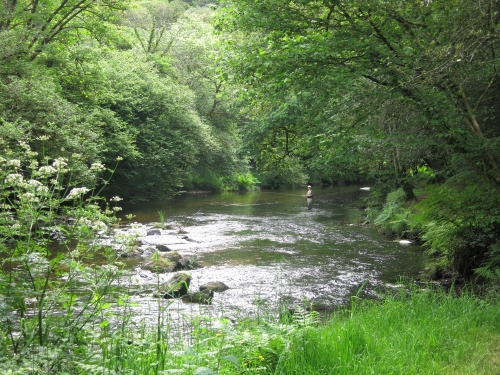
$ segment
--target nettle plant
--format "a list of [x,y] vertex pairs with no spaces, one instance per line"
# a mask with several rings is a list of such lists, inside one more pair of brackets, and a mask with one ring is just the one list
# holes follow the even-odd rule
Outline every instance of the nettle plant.
[[[26,373],[54,373],[68,366],[79,343],[92,326],[103,327],[107,325],[105,311],[109,306],[105,298],[113,291],[114,281],[120,273],[120,267],[112,250],[103,248],[101,238],[108,230],[110,224],[116,221],[116,203],[121,198],[115,197],[108,201],[99,197],[95,187],[106,185],[99,177],[106,168],[99,162],[85,168],[81,156],[75,154],[72,158],[40,159],[27,142],[19,142],[20,147],[15,152],[0,138],[0,369],[8,372],[12,369]],[[88,181],[89,186],[78,186],[75,182],[76,169],[78,174],[78,181]]]

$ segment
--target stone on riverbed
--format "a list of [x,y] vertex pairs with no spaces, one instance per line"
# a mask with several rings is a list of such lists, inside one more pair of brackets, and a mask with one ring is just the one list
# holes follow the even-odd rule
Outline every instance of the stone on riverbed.
[[157,244],[156,247],[157,250],[161,252],[170,252],[171,250],[170,248],[165,245],[159,244]]
[[151,229],[153,230],[149,230],[147,233],[147,236],[157,235],[161,235],[161,231],[157,229]]
[[136,246],[134,246],[134,247],[126,249],[120,252],[119,254],[122,258],[137,257],[141,257],[144,252],[144,250]]
[[184,257],[176,251],[172,251],[167,253],[162,252],[162,253],[159,252],[154,254],[142,264],[141,269],[147,270],[158,273],[165,273],[188,269],[203,268],[200,264],[190,258]]
[[[151,258],[146,260],[141,267],[142,269],[151,271],[157,273],[166,273],[173,272],[176,267],[177,260],[173,261],[167,257],[161,256],[157,256],[157,258],[154,254]],[[176,254],[168,253],[174,255]],[[181,256],[177,254],[179,257]]]
[[229,289],[229,287],[225,284],[223,282],[219,282],[215,281],[216,282],[209,282],[205,284],[204,284],[199,287],[200,291],[217,292],[223,292]]
[[190,303],[211,304],[214,295],[213,291],[205,290],[200,290],[200,291],[192,293],[188,293],[184,295],[181,297],[182,301]]
[[157,296],[167,299],[177,298],[183,296],[187,294],[192,277],[190,273],[184,272],[177,272],[168,280],[164,283],[160,285],[160,291]]

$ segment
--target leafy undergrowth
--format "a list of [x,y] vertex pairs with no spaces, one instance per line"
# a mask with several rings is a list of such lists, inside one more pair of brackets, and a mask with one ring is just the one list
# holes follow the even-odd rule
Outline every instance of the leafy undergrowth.
[[126,338],[117,331],[107,330],[107,334],[96,336],[87,347],[80,347],[80,360],[71,363],[71,367],[59,373],[84,374],[131,374],[135,375],[178,374],[212,375],[217,374],[312,374],[498,374],[500,370],[500,311],[494,299],[483,299],[464,292],[459,298],[443,291],[425,290],[407,286],[379,301],[364,301],[355,297],[349,309],[339,310],[325,321],[316,313],[299,307],[292,315],[284,314],[279,320],[270,315],[265,319],[240,319],[237,324],[228,320],[203,317],[196,318],[186,340],[172,340],[171,324],[159,319],[159,325],[154,327],[143,326],[133,334],[131,324],[126,329]]
[[[238,322],[209,316],[185,317],[186,321],[169,321],[169,308],[159,309],[157,325],[136,324],[125,305],[120,323],[101,324],[90,331],[80,332],[79,340],[46,347],[29,358],[8,357],[4,351],[0,359],[1,374],[20,375],[64,374],[79,375],[159,375],[174,374],[203,375],[272,374],[276,375],[375,374],[468,374],[481,375],[498,374],[500,370],[500,312],[497,295],[481,298],[471,293],[463,292],[460,296],[440,290],[423,290],[411,284],[402,286],[390,294],[376,300],[363,300],[353,297],[351,306],[337,311],[327,318],[308,310],[306,306],[296,308],[293,313],[285,309],[278,319],[274,314],[262,313],[257,319],[241,317]],[[182,333],[174,330],[175,326],[184,328]],[[53,361],[54,356],[61,357],[58,361]]]

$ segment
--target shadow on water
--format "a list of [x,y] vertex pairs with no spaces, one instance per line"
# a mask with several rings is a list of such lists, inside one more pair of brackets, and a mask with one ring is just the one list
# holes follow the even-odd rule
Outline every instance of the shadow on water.
[[[375,229],[359,225],[363,212],[360,208],[362,197],[369,194],[356,186],[342,187],[314,188],[315,197],[308,201],[301,191],[293,191],[209,194],[204,196],[186,195],[167,201],[123,206],[123,215],[134,214],[137,222],[151,226],[159,220],[158,211],[164,211],[166,223],[183,229],[191,242],[168,245],[185,256],[193,257],[205,267],[190,271],[193,277],[192,289],[196,290],[198,286],[211,281],[222,281],[231,288],[225,292],[215,295],[213,305],[231,309],[248,311],[254,309],[256,296],[271,303],[277,302],[284,297],[295,302],[305,300],[321,300],[331,306],[344,305],[366,280],[370,281],[365,291],[368,295],[383,284],[396,282],[401,276],[415,277],[423,268],[423,258],[419,246],[398,244],[382,236]],[[144,236],[143,241],[153,244],[161,244],[165,236]],[[133,297],[140,303],[152,303],[146,295]]]

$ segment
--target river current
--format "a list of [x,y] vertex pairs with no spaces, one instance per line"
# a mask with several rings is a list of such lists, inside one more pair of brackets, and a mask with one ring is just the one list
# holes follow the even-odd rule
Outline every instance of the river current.
[[[196,291],[199,285],[214,281],[224,282],[230,289],[222,293],[215,293],[211,307],[197,307],[177,301],[175,307],[165,300],[163,307],[149,293],[138,293],[131,298],[138,303],[138,315],[154,315],[167,304],[168,308],[183,311],[199,310],[203,313],[251,314],[266,306],[275,306],[280,303],[293,304],[310,301],[333,308],[344,305],[363,287],[363,296],[375,295],[378,289],[396,282],[402,277],[416,277],[423,267],[422,249],[415,245],[404,245],[383,236],[375,229],[362,224],[362,199],[369,194],[358,186],[314,187],[314,197],[308,202],[301,191],[296,190],[209,194],[188,194],[166,201],[123,205],[123,216],[133,213],[135,222],[148,227],[159,221],[159,210],[163,213],[166,223],[182,230],[183,237],[190,241],[177,241],[175,236],[147,236],[143,240],[152,244],[164,244],[183,255],[196,259],[204,267],[189,271],[192,275],[190,290]],[[148,277],[152,286],[164,280],[166,275],[158,279]],[[136,271],[140,270],[139,264],[132,264]]]

